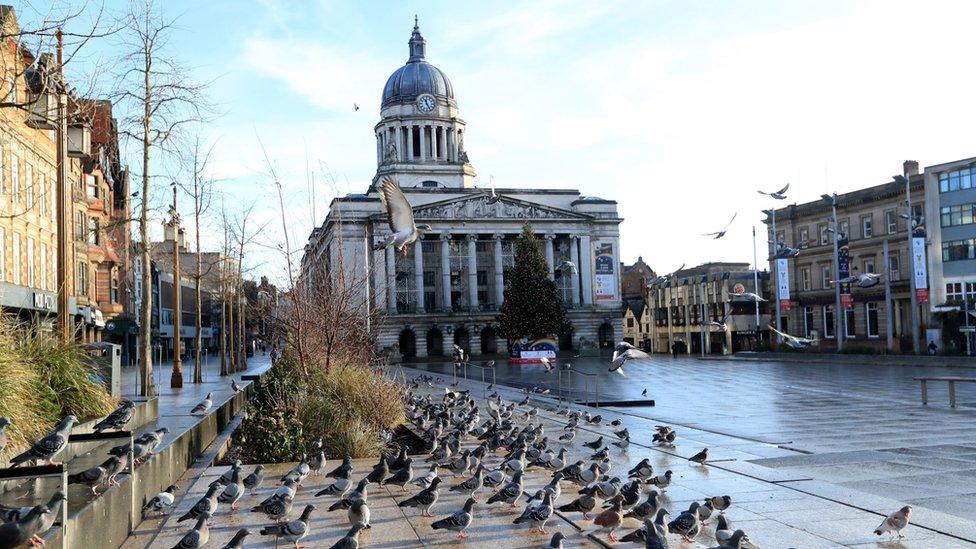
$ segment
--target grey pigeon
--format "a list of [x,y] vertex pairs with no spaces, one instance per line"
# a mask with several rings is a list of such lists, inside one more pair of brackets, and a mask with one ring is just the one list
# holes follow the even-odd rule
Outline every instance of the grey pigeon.
[[358,540],[359,533],[365,526],[364,524],[360,523],[351,527],[345,536],[332,545],[329,549],[358,549],[359,545]]
[[683,512],[668,524],[669,531],[681,535],[685,540],[689,542],[693,541],[700,531],[701,525],[698,512],[699,506],[698,502],[693,502],[688,510]]
[[[61,507],[66,498],[66,494],[59,490],[53,494],[45,506],[51,512],[44,514],[38,529],[38,536],[50,529],[59,515]],[[7,507],[0,505],[0,523],[19,521],[29,513],[35,507]]]
[[352,486],[352,482],[349,472],[347,476],[338,478],[330,485],[314,494],[317,497],[324,495],[333,495],[342,497],[349,491]]
[[659,495],[657,491],[652,490],[645,501],[634,507],[630,511],[625,514],[625,518],[633,518],[641,521],[648,518],[652,519],[656,517],[657,513],[660,508]]
[[913,509],[912,506],[906,506],[890,514],[874,531],[875,534],[879,536],[885,533],[897,534],[899,538],[903,537],[900,531],[908,526]]
[[208,490],[205,495],[201,498],[182,516],[177,521],[178,523],[187,520],[197,519],[203,515],[214,515],[218,506],[216,492],[223,486],[218,482],[214,482],[209,485]]
[[459,539],[465,539],[468,537],[465,531],[470,525],[473,519],[472,511],[476,501],[472,498],[468,498],[465,502],[463,508],[449,516],[431,523],[432,530],[446,529],[458,532],[456,537]]
[[522,496],[524,489],[523,476],[523,472],[516,472],[511,481],[495,494],[487,500],[487,504],[492,504],[498,502],[503,502],[508,503],[514,508],[518,499]]
[[645,544],[645,549],[667,549],[668,545],[667,535],[667,531],[659,530],[659,525],[649,518],[644,520]]
[[10,419],[5,416],[0,416],[0,453],[2,453],[6,446],[8,442],[7,436],[5,432],[6,427],[11,423]]
[[210,535],[209,519],[212,515],[208,513],[203,513],[196,518],[196,522],[193,528],[185,534],[173,549],[194,549],[205,546],[209,541]]
[[213,393],[209,392],[205,398],[199,403],[191,409],[190,413],[192,414],[203,413],[205,416],[213,404]]
[[392,232],[380,243],[374,246],[374,250],[384,249],[392,246],[404,256],[406,256],[409,245],[422,238],[425,233],[432,230],[429,225],[415,225],[412,207],[404,195],[396,181],[389,177],[384,177],[382,184],[377,188],[383,207],[387,214],[388,223]]
[[338,477],[343,475],[343,471],[352,471],[351,456],[346,456],[341,464],[331,471],[325,475],[328,477]]
[[522,515],[514,520],[512,524],[520,524],[528,522],[535,526],[540,533],[546,533],[545,524],[553,514],[552,497],[552,492],[546,492],[541,503],[533,506],[527,506]]
[[240,475],[240,468],[233,469],[230,481],[224,488],[222,492],[218,497],[219,503],[229,503],[231,511],[236,511],[238,508],[238,502],[244,494],[245,488]]
[[561,506],[558,509],[563,512],[581,512],[584,519],[589,520],[589,514],[596,506],[596,500],[595,496],[583,494],[576,499],[569,503]]
[[237,393],[241,392],[243,389],[237,382],[236,380],[232,379],[232,382],[231,387],[234,392]]
[[325,465],[327,461],[324,451],[320,450],[319,452],[313,455],[309,462],[310,473],[317,476],[321,474],[321,470]]
[[121,430],[131,420],[134,415],[135,409],[135,403],[129,400],[123,400],[119,407],[106,417],[94,425],[93,429],[95,433],[100,433],[108,429]]
[[79,420],[73,415],[69,415],[64,418],[57,424],[52,432],[37,441],[26,451],[12,458],[9,465],[10,469],[16,467],[22,463],[33,460],[42,460],[46,461],[50,464],[58,464],[52,459],[65,448],[72,428]]
[[238,459],[234,464],[219,477],[218,481],[222,484],[226,485],[230,483],[232,478],[233,471],[238,471],[243,467],[242,461]]
[[308,534],[309,528],[309,519],[312,511],[316,509],[315,505],[309,504],[304,509],[299,518],[264,528],[260,532],[261,535],[273,535],[277,538],[282,537],[292,542],[298,547],[298,542]]
[[0,548],[6,549],[19,547],[27,543],[34,545],[44,545],[39,535],[46,515],[51,513],[50,509],[42,504],[34,507],[26,514],[17,521],[0,524]]
[[244,487],[252,493],[261,486],[263,482],[265,465],[259,464],[252,473],[246,476],[243,481]]
[[551,538],[548,547],[550,549],[563,549],[564,546],[563,541],[565,538],[564,533],[556,531]]
[[107,481],[110,474],[108,469],[114,469],[119,461],[119,457],[113,456],[101,464],[68,476],[68,484],[82,484],[89,487],[93,497],[99,495],[97,491],[97,486]]
[[359,481],[355,490],[351,493],[345,496],[334,503],[328,508],[329,512],[335,511],[339,509],[348,509],[357,501],[361,500],[365,501],[368,497],[367,487],[369,483],[367,479],[364,478]]
[[703,450],[688,459],[688,460],[699,464],[704,465],[708,459],[708,448],[704,448]]
[[450,487],[449,492],[461,492],[473,498],[478,490],[483,486],[484,468],[480,463],[473,476],[454,486]]
[[402,467],[391,476],[382,481],[381,485],[383,486],[392,485],[401,487],[401,491],[407,492],[406,484],[410,483],[413,477],[412,468],[412,459],[407,457]]
[[714,533],[717,543],[722,544],[728,542],[734,532],[732,529],[731,521],[723,514],[719,514],[717,520]]
[[431,485],[414,496],[398,503],[398,507],[419,507],[423,509],[421,516],[428,517],[432,517],[431,509],[437,501],[439,497],[439,493],[438,489],[442,479],[438,477],[431,482]]
[[279,521],[288,515],[291,511],[293,504],[293,496],[286,493],[279,495],[274,495],[250,510],[257,512],[262,512],[272,520]]
[[438,477],[436,470],[437,468],[437,464],[432,464],[429,469],[427,473],[421,477],[414,480],[412,484],[425,488],[429,487],[434,478]]
[[363,523],[367,529],[371,528],[370,520],[371,512],[365,500],[356,500],[349,508],[347,511],[347,517],[350,525],[354,525],[358,523]]
[[175,485],[171,485],[163,491],[158,493],[143,506],[143,512],[153,511],[161,513],[172,507],[175,501],[175,491],[179,488]]
[[378,463],[374,466],[372,470],[366,477],[367,482],[378,484],[384,480],[389,472],[388,466],[384,457],[381,457]]
[[715,547],[709,549],[741,549],[743,542],[747,542],[748,538],[743,530],[737,530],[732,533],[728,540]]
[[243,543],[245,538],[250,535],[250,531],[246,528],[242,528],[237,531],[233,537],[227,544],[222,547],[222,549],[243,549],[244,545]]

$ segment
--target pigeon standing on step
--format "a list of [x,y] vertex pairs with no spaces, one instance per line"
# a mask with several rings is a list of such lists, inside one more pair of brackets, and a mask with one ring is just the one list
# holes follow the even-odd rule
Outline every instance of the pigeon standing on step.
[[212,515],[208,513],[200,514],[196,519],[196,522],[193,528],[185,534],[173,549],[195,549],[205,546],[209,541],[210,535],[209,520]]
[[685,541],[692,542],[699,532],[701,527],[699,515],[699,503],[693,502],[688,510],[683,512],[668,524],[668,531],[681,535]]
[[205,495],[201,498],[182,516],[177,521],[178,523],[187,520],[192,520],[204,515],[215,515],[218,506],[217,499],[217,491],[223,486],[218,482],[212,482],[209,486]]
[[439,478],[436,471],[437,467],[436,464],[432,464],[429,469],[428,472],[421,477],[414,480],[412,483],[413,484],[422,488],[426,488],[429,487],[434,478]]
[[34,507],[17,521],[0,524],[0,547],[7,548],[16,548],[28,543],[32,545],[43,545],[40,537],[41,527],[46,515],[51,513],[50,509],[43,505],[39,505]]
[[360,523],[364,523],[366,529],[371,528],[370,520],[371,516],[371,512],[365,501],[361,500],[357,500],[351,505],[347,511],[347,518],[351,526]]
[[432,530],[447,529],[457,532],[457,539],[465,539],[468,537],[465,531],[470,525],[473,520],[473,507],[476,503],[473,498],[468,498],[465,502],[463,508],[459,510],[447,517],[433,522],[431,525]]
[[724,514],[720,514],[718,517],[714,533],[716,540],[719,544],[725,544],[730,540],[733,533],[734,533],[731,522]]
[[699,464],[704,466],[708,458],[708,448],[704,448],[703,450],[688,459],[688,460]]
[[229,503],[231,511],[236,511],[238,507],[237,503],[245,493],[245,487],[241,478],[241,468],[234,468],[231,475],[230,482],[226,485],[218,498],[219,503]]
[[706,501],[710,503],[713,509],[718,510],[720,513],[724,511],[729,508],[732,502],[732,498],[726,494],[722,496],[716,496],[708,498]]
[[52,432],[37,441],[26,451],[12,458],[8,467],[13,468],[25,462],[33,460],[42,460],[54,465],[59,464],[52,459],[65,448],[72,428],[79,420],[73,415],[69,415],[64,418],[57,424]]
[[163,491],[158,493],[145,504],[143,508],[143,514],[150,511],[166,515],[165,511],[173,506],[175,499],[175,491],[179,488],[175,485],[171,485]]
[[193,414],[201,413],[205,416],[213,404],[213,393],[209,392],[205,398],[193,408],[191,409],[190,413]]
[[483,465],[479,464],[479,465],[473,476],[454,486],[450,487],[449,492],[460,492],[472,498],[474,498],[477,491],[483,486],[484,470]]
[[594,518],[594,524],[600,528],[608,531],[608,539],[612,542],[619,541],[614,535],[614,530],[620,526],[622,522],[621,502],[617,501],[608,509],[602,512]]
[[583,494],[573,501],[558,508],[560,512],[581,512],[584,520],[589,520],[590,518],[588,514],[590,512],[596,507],[596,498],[591,495]]
[[312,475],[316,476],[320,476],[322,468],[326,465],[327,460],[325,454],[324,450],[320,450],[313,455],[309,462],[310,471]]
[[264,471],[265,467],[262,463],[256,466],[255,470],[243,479],[243,484],[246,489],[250,491],[251,494],[260,487],[264,479]]
[[531,523],[540,533],[547,533],[545,529],[545,523],[553,516],[552,496],[551,492],[546,491],[541,504],[526,507],[521,516],[517,517],[513,522],[513,524]]
[[359,545],[358,540],[359,532],[366,526],[360,522],[359,524],[352,526],[345,536],[341,538],[328,549],[358,549]]
[[222,549],[244,549],[244,540],[251,532],[246,528],[240,528],[233,537],[227,544],[222,547]]
[[108,480],[109,476],[109,468],[114,470],[119,461],[119,457],[113,456],[101,464],[80,472],[68,476],[68,484],[82,484],[90,488],[92,497],[98,496],[97,487]]
[[524,490],[523,473],[518,472],[513,475],[512,480],[496,493],[487,500],[488,505],[498,502],[503,502],[508,503],[515,508],[517,500],[522,496]]
[[315,493],[315,497],[319,497],[323,495],[332,495],[341,498],[352,488],[351,472],[347,472],[343,477],[336,478],[336,480],[325,488]]
[[347,456],[343,458],[342,463],[334,469],[325,475],[328,478],[336,478],[344,476],[348,472],[352,472],[351,457]]
[[135,403],[129,400],[123,400],[119,407],[106,417],[94,425],[93,429],[95,433],[100,433],[109,429],[122,430],[134,415],[135,409]]
[[412,466],[412,458],[406,458],[406,459],[402,467],[391,476],[382,481],[382,486],[392,485],[401,487],[401,491],[408,492],[406,485],[413,479]]
[[279,522],[286,517],[291,511],[294,500],[292,495],[286,493],[282,494],[276,494],[267,499],[251,509],[251,511],[264,513],[270,519]]
[[236,380],[232,379],[232,382],[231,387],[234,392],[237,393],[241,392],[243,389],[237,382]]
[[261,535],[273,535],[277,538],[282,537],[294,543],[296,548],[299,548],[298,542],[308,534],[309,528],[309,521],[311,513],[316,508],[315,505],[309,504],[304,509],[301,515],[298,519],[293,520],[263,528],[260,532]]
[[399,507],[418,507],[423,509],[421,516],[428,517],[432,517],[431,509],[437,501],[439,497],[439,486],[442,480],[438,477],[432,481],[430,486],[409,499],[397,503]]
[[366,480],[370,483],[379,484],[385,479],[389,472],[388,466],[384,457],[381,457],[378,463],[373,468],[371,472],[366,476]]
[[897,534],[898,539],[904,537],[900,532],[908,526],[913,509],[912,506],[905,506],[889,515],[874,531],[876,535],[880,536],[885,533],[889,533],[893,536]]
[[565,535],[561,532],[556,531],[552,537],[549,542],[548,549],[563,549],[564,545],[563,540],[565,539]]

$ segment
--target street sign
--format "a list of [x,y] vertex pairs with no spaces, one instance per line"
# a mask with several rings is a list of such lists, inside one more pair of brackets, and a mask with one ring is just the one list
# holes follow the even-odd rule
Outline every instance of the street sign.
[[929,297],[928,288],[916,288],[916,298],[918,303],[926,303],[929,301]]
[[958,330],[962,333],[976,333],[976,326],[961,326]]
[[853,298],[852,294],[846,293],[841,294],[841,301],[842,307],[846,310],[852,309],[853,305]]

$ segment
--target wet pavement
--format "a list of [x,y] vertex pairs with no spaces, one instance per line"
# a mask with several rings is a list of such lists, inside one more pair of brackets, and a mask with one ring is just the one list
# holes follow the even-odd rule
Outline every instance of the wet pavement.
[[[627,415],[694,429],[698,433],[712,435],[727,448],[726,458],[761,467],[757,475],[782,476],[782,480],[824,482],[837,487],[893,499],[969,520],[976,520],[976,384],[957,384],[958,409],[949,409],[946,383],[930,383],[928,407],[921,404],[919,384],[912,378],[919,375],[976,377],[973,368],[838,363],[808,363],[737,360],[705,360],[656,356],[649,360],[628,362],[624,375],[606,372],[608,360],[594,358],[559,360],[560,365],[570,361],[576,370],[597,375],[601,400],[655,399],[656,406],[616,408]],[[555,396],[560,392],[555,374],[546,374],[540,366],[512,366],[500,360],[494,370],[498,383],[522,388],[545,387]],[[410,365],[410,367],[439,373],[451,382],[453,366],[447,362]],[[594,390],[582,391],[585,376],[576,376],[572,395],[577,399],[592,400]],[[481,379],[480,369],[468,368],[468,378]]]

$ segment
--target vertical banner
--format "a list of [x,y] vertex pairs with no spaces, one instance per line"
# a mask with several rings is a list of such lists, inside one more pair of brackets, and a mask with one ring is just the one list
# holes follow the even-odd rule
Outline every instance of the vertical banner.
[[776,258],[776,272],[778,289],[779,307],[781,312],[788,312],[790,309],[790,294],[789,275],[788,258]]
[[596,245],[594,252],[595,256],[595,278],[596,290],[595,292],[597,300],[611,300],[615,299],[615,264],[613,250],[613,244],[610,242],[601,242]]
[[846,234],[838,233],[838,247],[838,279],[837,284],[840,284],[841,290],[841,301],[842,307],[846,310],[853,308],[853,297],[851,293],[851,286],[850,282],[840,283],[850,278],[850,268],[849,241]]
[[925,243],[925,237],[914,236],[912,239],[912,248],[914,271],[913,275],[916,294],[918,303],[927,303],[929,300],[927,274]]

